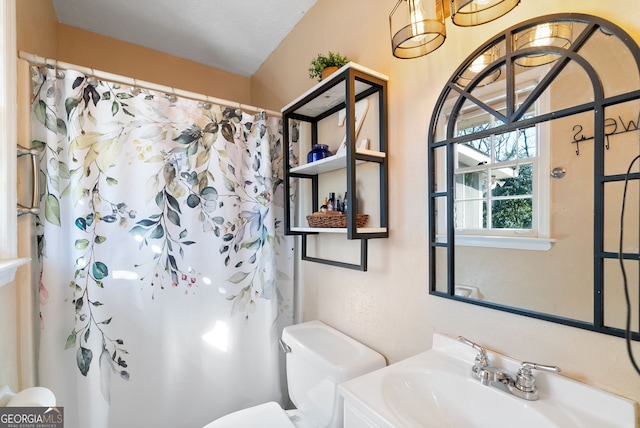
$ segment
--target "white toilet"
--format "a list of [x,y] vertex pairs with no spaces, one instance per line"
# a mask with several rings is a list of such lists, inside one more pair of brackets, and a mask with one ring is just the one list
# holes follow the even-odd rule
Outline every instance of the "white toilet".
[[386,362],[383,356],[351,338],[319,321],[311,321],[284,328],[282,336],[282,345],[286,353],[286,365],[289,395],[297,409],[284,411],[277,402],[271,402],[241,410],[222,417],[208,424],[205,428],[337,428],[343,427],[343,399],[338,393],[337,387],[340,383],[385,366]]

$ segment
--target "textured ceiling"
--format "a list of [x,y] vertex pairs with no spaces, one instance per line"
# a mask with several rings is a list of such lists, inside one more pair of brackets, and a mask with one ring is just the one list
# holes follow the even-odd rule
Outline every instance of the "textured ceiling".
[[317,0],[53,0],[58,20],[62,23],[194,61],[247,77],[251,76]]

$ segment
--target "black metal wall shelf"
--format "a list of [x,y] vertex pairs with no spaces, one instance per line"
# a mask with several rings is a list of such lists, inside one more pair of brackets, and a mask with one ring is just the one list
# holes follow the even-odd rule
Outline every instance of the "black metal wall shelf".
[[[290,235],[299,235],[303,238],[301,256],[304,260],[363,271],[367,271],[367,239],[388,238],[388,169],[387,150],[388,140],[386,88],[388,77],[352,62],[350,62],[294,100],[282,109],[284,141],[289,142],[290,121],[309,122],[311,131],[311,146],[320,142],[318,122],[344,109],[346,113],[346,152],[342,155],[335,155],[312,163],[291,167],[290,150],[284,150],[284,158],[285,170],[284,177],[289,196],[291,196],[291,179],[311,180],[311,212],[319,211],[319,182],[324,173],[343,170],[346,180],[347,201],[348,207],[357,207],[356,183],[358,166],[365,164],[378,165],[379,211],[379,226],[356,228],[356,210],[347,210],[347,228],[321,228],[303,227],[293,224],[291,212],[292,197],[285,198],[285,234]],[[361,239],[359,264],[342,262],[308,255],[307,236],[322,233],[345,234],[348,240]],[[356,130],[355,103],[370,96],[377,96],[378,132],[378,150],[356,148]]]

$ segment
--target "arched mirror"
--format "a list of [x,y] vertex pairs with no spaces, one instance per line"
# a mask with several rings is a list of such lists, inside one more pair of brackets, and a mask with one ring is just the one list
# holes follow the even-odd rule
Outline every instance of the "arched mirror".
[[[600,18],[581,14],[560,14],[531,19],[499,34],[473,53],[453,74],[439,98],[430,124],[428,168],[430,176],[430,294],[610,334],[623,336],[627,328],[625,282],[635,318],[629,321],[633,339],[640,340],[638,315],[640,279],[640,233],[639,228],[640,162],[632,162],[640,153],[640,50],[631,37],[618,26]],[[621,207],[624,194],[627,202],[621,230]]]

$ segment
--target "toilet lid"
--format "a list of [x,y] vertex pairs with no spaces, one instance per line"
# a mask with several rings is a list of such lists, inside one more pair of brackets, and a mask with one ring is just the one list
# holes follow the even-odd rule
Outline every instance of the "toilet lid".
[[263,404],[238,411],[224,416],[208,424],[203,428],[263,428],[267,427],[272,428],[294,428],[293,424],[285,412],[277,402],[269,402]]

